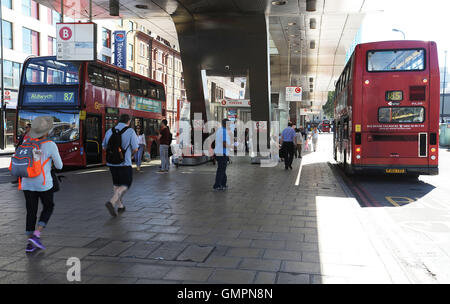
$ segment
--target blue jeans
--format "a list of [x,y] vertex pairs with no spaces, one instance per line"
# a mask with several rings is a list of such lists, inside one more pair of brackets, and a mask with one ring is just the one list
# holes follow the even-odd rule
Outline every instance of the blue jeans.
[[143,155],[145,147],[145,145],[143,144],[139,144],[139,148],[135,155],[136,163],[137,166],[140,167],[142,162]]
[[169,158],[168,153],[169,145],[160,145],[160,150],[161,166],[161,170],[169,170]]
[[215,184],[214,184],[213,188],[216,189],[220,187],[225,187],[227,184],[227,180],[226,169],[228,160],[228,156],[216,156],[216,159],[218,166],[216,174]]

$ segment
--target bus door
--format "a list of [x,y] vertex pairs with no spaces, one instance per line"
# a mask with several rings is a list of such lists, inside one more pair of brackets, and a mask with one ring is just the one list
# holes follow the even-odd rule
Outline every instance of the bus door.
[[102,120],[100,115],[87,114],[85,122],[85,143],[84,141],[86,155],[86,159],[87,165],[92,164],[97,164],[102,162]]

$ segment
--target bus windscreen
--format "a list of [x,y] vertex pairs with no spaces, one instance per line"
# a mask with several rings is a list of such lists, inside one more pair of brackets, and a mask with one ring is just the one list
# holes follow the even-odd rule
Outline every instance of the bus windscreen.
[[49,116],[53,118],[53,128],[49,132],[49,139],[57,143],[63,143],[78,140],[80,135],[79,130],[79,113],[66,112],[60,111],[45,111],[39,110],[33,111],[19,110],[18,125],[18,135],[22,135],[27,124],[32,122],[36,117],[41,116]]
[[406,50],[391,50],[369,51],[367,55],[367,68],[368,72],[377,72],[400,71],[417,71],[424,70],[425,66],[425,50],[421,49],[408,49]]
[[57,61],[53,59],[45,58],[31,58],[28,62],[25,68],[25,77],[24,79],[25,85],[77,85],[79,82],[79,67],[74,63]]

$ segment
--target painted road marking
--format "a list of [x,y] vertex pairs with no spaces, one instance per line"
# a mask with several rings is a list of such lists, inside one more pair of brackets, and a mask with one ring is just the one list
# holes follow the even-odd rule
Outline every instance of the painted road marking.
[[399,206],[404,205],[411,203],[415,201],[414,199],[408,197],[392,196],[386,196],[385,198],[388,202],[397,207],[401,207]]

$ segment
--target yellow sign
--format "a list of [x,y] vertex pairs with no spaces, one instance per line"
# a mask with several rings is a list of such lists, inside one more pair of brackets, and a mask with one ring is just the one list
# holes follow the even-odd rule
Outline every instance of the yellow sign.
[[361,132],[361,125],[360,124],[356,124],[355,127],[355,132]]
[[80,116],[80,120],[86,120],[86,111],[82,110],[82,112],[81,110],[79,114]]
[[406,172],[405,169],[386,169],[385,172],[388,173],[404,173]]

